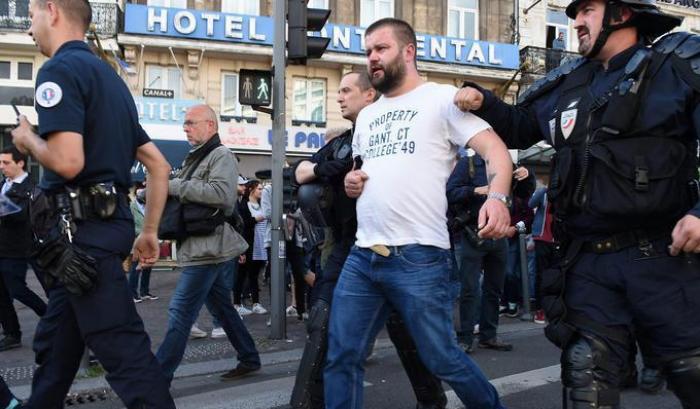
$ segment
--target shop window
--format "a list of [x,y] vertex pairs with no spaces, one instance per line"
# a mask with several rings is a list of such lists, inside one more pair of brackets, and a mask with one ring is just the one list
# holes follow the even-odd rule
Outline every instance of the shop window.
[[479,28],[478,23],[479,19],[478,0],[449,0],[448,5],[448,36],[452,37],[468,39],[478,39]]
[[164,67],[152,65],[146,65],[146,81],[143,88],[156,89],[173,90],[174,98],[178,99],[181,98],[181,75],[180,70],[176,67]]
[[361,0],[361,9],[360,26],[365,27],[380,19],[390,17],[394,17],[394,0]]
[[326,83],[325,79],[298,78],[294,78],[293,89],[293,121],[300,123],[307,122],[317,124],[325,124],[326,120]]

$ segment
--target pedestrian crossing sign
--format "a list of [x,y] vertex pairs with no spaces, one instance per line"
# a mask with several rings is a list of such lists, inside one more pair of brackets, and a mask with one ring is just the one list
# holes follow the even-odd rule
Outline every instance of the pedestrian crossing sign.
[[262,70],[254,70],[242,69],[239,73],[239,85],[238,89],[239,101],[240,105],[263,106],[267,106],[271,104],[272,83],[272,75],[270,71]]

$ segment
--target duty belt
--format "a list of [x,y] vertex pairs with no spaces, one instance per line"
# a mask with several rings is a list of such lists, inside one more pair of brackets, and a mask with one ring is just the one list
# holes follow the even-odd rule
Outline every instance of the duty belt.
[[59,211],[69,210],[73,220],[107,219],[112,216],[119,202],[128,203],[128,201],[126,193],[111,183],[97,183],[97,184],[75,187],[70,187],[66,186],[64,191],[52,192],[47,194],[49,201],[53,208]]
[[640,246],[640,249],[645,246],[651,246],[650,242],[656,240],[666,237],[670,237],[670,231],[657,231],[653,232],[641,231],[629,231],[627,232],[619,233],[600,240],[585,241],[582,245],[581,251],[586,252],[591,252],[599,254],[613,253],[634,246]]

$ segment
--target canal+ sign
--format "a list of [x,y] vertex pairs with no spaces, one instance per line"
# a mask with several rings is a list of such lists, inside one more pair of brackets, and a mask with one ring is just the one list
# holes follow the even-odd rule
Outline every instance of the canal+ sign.
[[[124,33],[154,36],[162,36],[206,40],[210,40],[272,46],[273,40],[273,18],[264,16],[253,16],[198,10],[155,7],[133,4],[126,4]],[[423,34],[417,34],[418,45],[417,54],[419,60],[442,63],[456,64],[505,69],[517,69],[519,65],[519,53],[517,45],[470,40]],[[327,51],[354,54],[365,54],[364,43],[365,29],[353,26],[337,25],[328,23],[318,35],[332,39]]]

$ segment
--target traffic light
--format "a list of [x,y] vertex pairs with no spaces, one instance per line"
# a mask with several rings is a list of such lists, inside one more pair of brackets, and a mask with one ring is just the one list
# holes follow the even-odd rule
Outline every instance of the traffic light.
[[322,9],[307,8],[307,0],[287,0],[287,21],[288,25],[287,42],[287,53],[288,63],[305,65],[307,59],[316,59],[321,58],[331,39],[312,36],[307,36],[309,31],[313,32],[320,31],[323,27],[328,19],[330,14],[330,10]]

